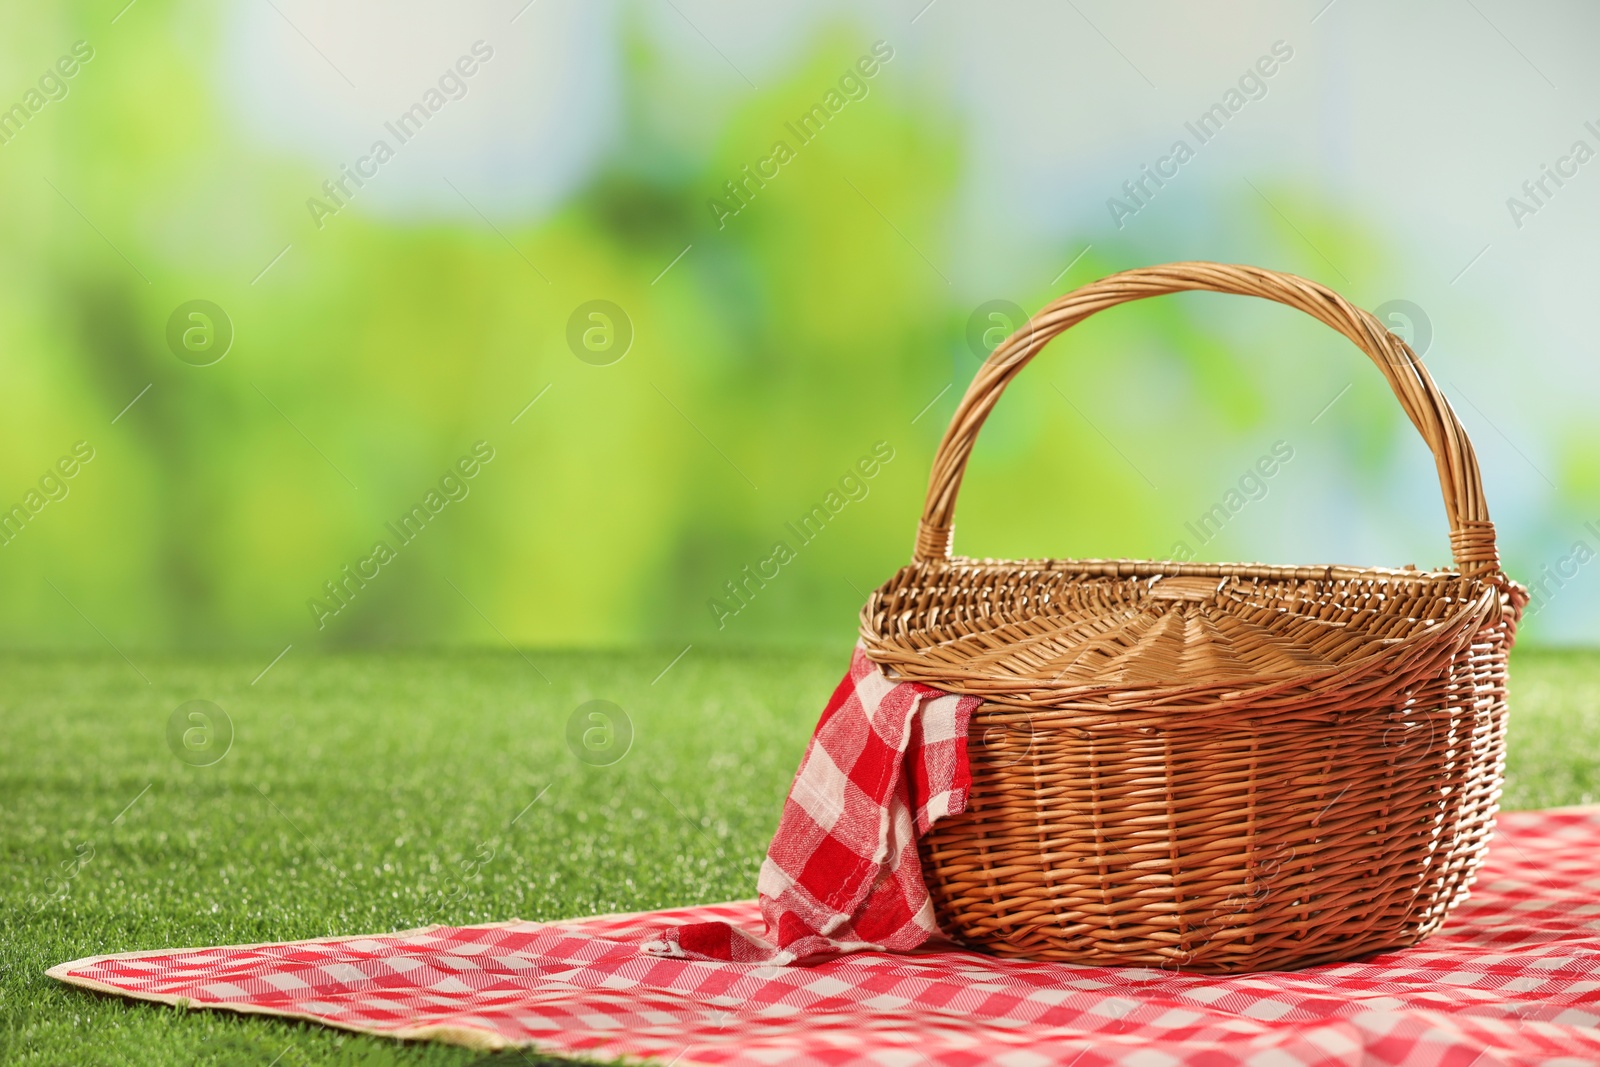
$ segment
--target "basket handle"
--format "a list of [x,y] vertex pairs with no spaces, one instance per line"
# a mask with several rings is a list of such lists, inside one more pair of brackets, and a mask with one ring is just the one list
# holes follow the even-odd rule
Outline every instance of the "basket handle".
[[1095,313],[1126,302],[1180,291],[1201,290],[1266,298],[1299,309],[1340,332],[1362,349],[1384,374],[1406,414],[1434,453],[1451,534],[1452,555],[1459,572],[1470,578],[1498,573],[1499,559],[1478,465],[1469,438],[1454,412],[1415,353],[1368,312],[1355,307],[1329,288],[1301,277],[1250,266],[1200,262],[1181,262],[1115,273],[1057,298],[996,348],[977,373],[956,410],[935,454],[913,559],[921,563],[949,558],[954,506],[973,445],[984,422],[1008,384],[1052,338]]

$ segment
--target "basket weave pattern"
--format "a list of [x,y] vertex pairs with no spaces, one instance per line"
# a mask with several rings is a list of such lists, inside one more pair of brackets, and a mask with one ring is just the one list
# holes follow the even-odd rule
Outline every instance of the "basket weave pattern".
[[[1501,572],[1475,457],[1458,419],[1413,352],[1370,315],[1309,280],[1247,267],[1189,262],[1116,274],[1056,300],[996,350],[975,377],[937,451],[913,561],[872,595],[861,616],[867,653],[895,676],[985,698],[968,734],[973,783],[967,812],[940,822],[920,843],[924,871],[942,928],[963,941],[1004,955],[1088,964],[1162,967],[1216,973],[1297,967],[1413,943],[1433,931],[1468,890],[1492,834],[1504,763],[1506,660],[1526,593]],[[993,561],[950,557],[951,520],[962,473],[980,427],[1007,384],[1052,337],[1091,314],[1123,302],[1191,288],[1258,296],[1295,306],[1345,334],[1374,360],[1437,459],[1456,567],[1437,571],[1110,560]]]

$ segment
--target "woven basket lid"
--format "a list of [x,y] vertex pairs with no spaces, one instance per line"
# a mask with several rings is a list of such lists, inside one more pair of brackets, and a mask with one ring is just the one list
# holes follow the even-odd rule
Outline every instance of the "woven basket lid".
[[868,655],[899,677],[1022,706],[1239,702],[1268,694],[1353,683],[1358,676],[1402,670],[1408,662],[1432,662],[1464,645],[1499,603],[1499,591],[1488,583],[1445,572],[1205,565],[1126,561],[978,561],[960,558],[906,567],[872,595],[862,614],[862,638]]
[[[1410,348],[1372,315],[1313,281],[1258,268],[1210,263],[1177,263],[1116,273],[1056,299],[996,348],[979,369],[954,413],[933,461],[912,562],[873,595],[863,611],[861,633],[868,655],[900,677],[1025,707],[1098,707],[1261,706],[1279,694],[1296,694],[1279,710],[1319,707],[1333,714],[1339,688],[1403,681],[1404,671],[1433,672],[1464,648],[1479,625],[1504,623],[1508,642],[1527,594],[1502,573],[1477,462],[1469,439],[1445,397]],[[1272,299],[1304,312],[1342,333],[1372,359],[1435,457],[1455,568],[1445,571],[1082,560],[1013,562],[951,558],[955,502],[977,434],[1007,386],[1052,338],[1090,316],[1122,303],[1192,289]]]

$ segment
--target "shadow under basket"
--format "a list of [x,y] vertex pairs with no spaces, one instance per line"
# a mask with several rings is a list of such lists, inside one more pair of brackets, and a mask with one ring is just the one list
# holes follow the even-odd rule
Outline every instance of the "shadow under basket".
[[[1418,358],[1371,316],[1312,281],[1252,268],[1190,262],[1115,274],[1056,300],[996,350],[975,377],[936,454],[913,562],[872,595],[861,615],[866,652],[894,677],[983,698],[967,736],[973,783],[966,811],[938,822],[918,846],[941,928],[960,941],[1007,957],[1224,974],[1301,967],[1413,944],[1434,931],[1468,891],[1490,840],[1503,779],[1507,657],[1527,592],[1501,572],[1472,445]],[[1099,310],[1127,301],[1191,288],[1265,297],[1299,308],[1345,334],[1373,359],[1438,460],[1456,566],[1440,571],[1106,560],[979,561],[949,555],[954,502],[974,438],[1005,386],[1050,338]]]

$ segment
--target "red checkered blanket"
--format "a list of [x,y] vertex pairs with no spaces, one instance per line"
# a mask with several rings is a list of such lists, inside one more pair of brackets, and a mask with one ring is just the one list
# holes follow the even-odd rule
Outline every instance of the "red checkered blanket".
[[483,1048],[518,1046],[589,1057],[647,1057],[680,1065],[776,1067],[1172,1066],[1185,1063],[1213,1067],[1522,1067],[1600,1063],[1600,807],[1506,814],[1472,896],[1439,933],[1414,948],[1296,972],[1218,978],[1144,969],[1088,968],[997,959],[933,941],[910,953],[856,952],[802,967],[671,958],[641,954],[638,943],[687,924],[721,921],[745,929],[761,922],[755,901],[555,923],[515,922],[269,945],[157,950],[83,959],[49,971],[64,982],[153,1001],[279,1015],[399,1038],[430,1038]]
[[920,684],[891,682],[858,644],[849,670],[824,710],[795,777],[757,883],[766,935],[764,939],[725,921],[675,927],[643,946],[650,952],[674,957],[782,964],[826,954],[874,949],[908,952],[939,932],[917,854],[916,840],[939,818],[965,810],[970,781],[966,744],[970,716],[981,701],[974,697],[957,697]]

